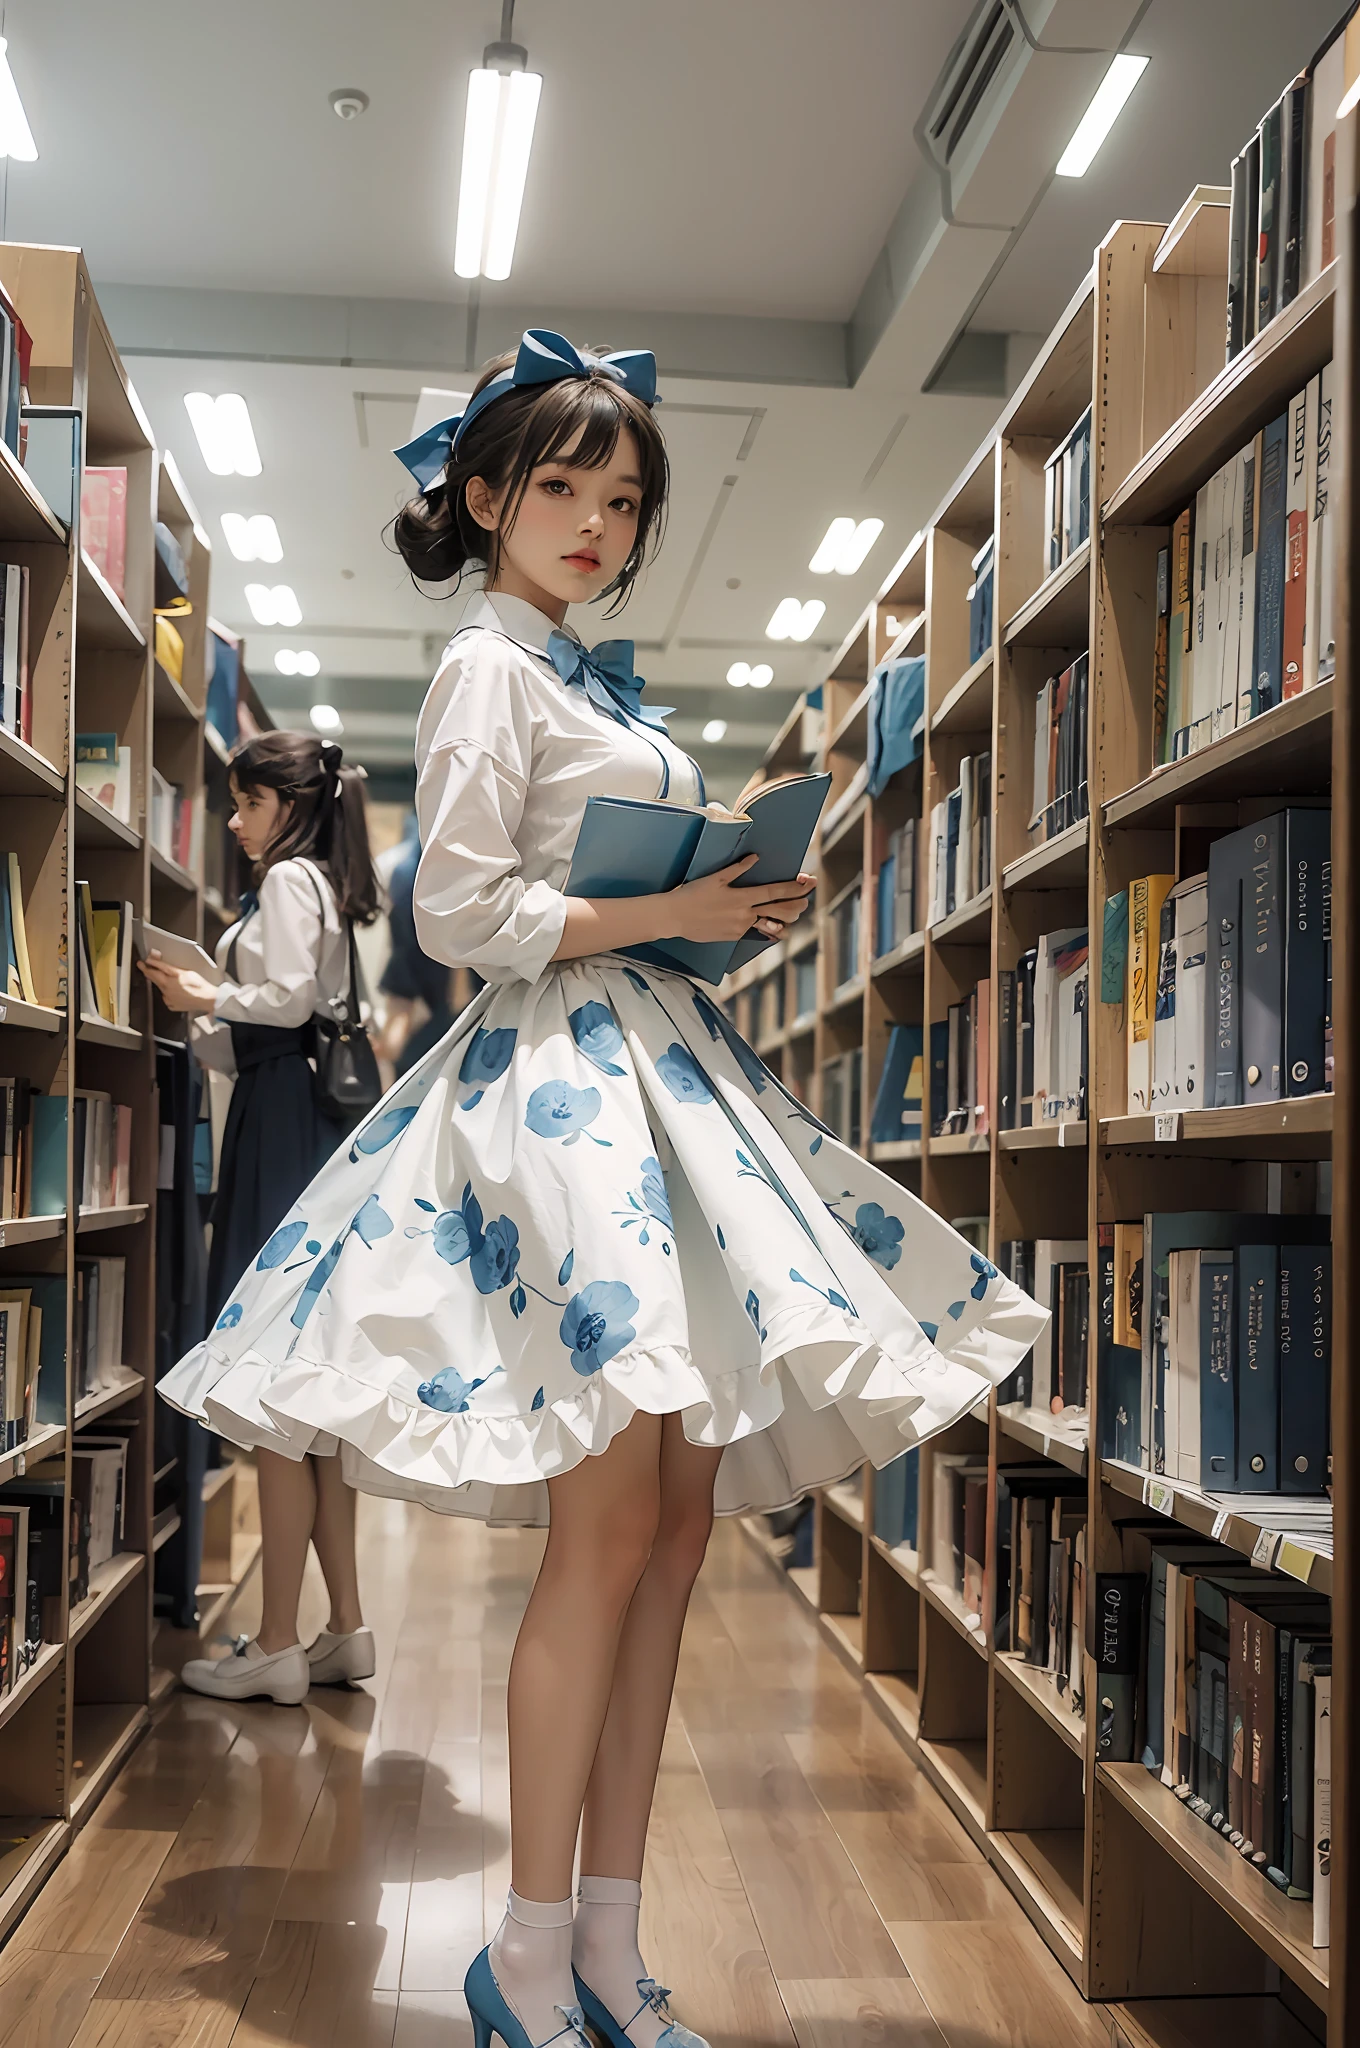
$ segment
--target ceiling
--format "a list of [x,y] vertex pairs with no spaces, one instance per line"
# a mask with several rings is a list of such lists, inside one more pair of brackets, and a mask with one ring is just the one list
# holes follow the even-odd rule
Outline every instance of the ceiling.
[[[808,684],[994,419],[1002,395],[924,394],[919,370],[849,381],[850,337],[924,169],[912,129],[972,8],[969,0],[684,0],[518,0],[514,29],[545,81],[513,277],[470,288],[453,277],[450,257],[465,74],[499,30],[499,1],[239,0],[230,11],[171,0],[4,0],[4,32],[41,158],[8,166],[0,196],[7,238],[80,243],[157,434],[175,452],[214,541],[213,610],[247,636],[247,662],[275,716],[292,721],[323,698],[342,709],[348,746],[377,769],[404,770],[420,697],[459,607],[415,591],[382,537],[404,487],[390,448],[408,435],[421,386],[467,387],[466,371],[528,324],[561,324],[579,340],[657,347],[675,484],[666,547],[619,622],[574,621],[587,638],[631,634],[640,667],[721,794],[741,781],[796,691]],[[1017,231],[998,231],[944,326],[1008,334],[1004,386],[1013,386],[1115,218],[1168,219],[1194,182],[1223,182],[1233,150],[1326,31],[1340,0],[1091,1],[1077,23],[1110,22],[1151,65],[1086,179],[1041,182]],[[197,388],[245,393],[264,464],[259,480],[210,478],[189,429],[182,395]],[[882,517],[886,532],[856,577],[811,578],[805,567],[830,517]],[[217,524],[223,510],[273,514],[285,560],[266,571],[232,561]],[[283,636],[253,626],[242,593],[255,577],[294,585],[305,623]],[[763,626],[784,595],[824,597],[828,614],[807,646],[771,645]],[[1077,55],[1045,165],[1057,159],[1106,57]],[[324,665],[317,683],[291,683],[271,672],[279,645],[314,647]],[[736,660],[771,660],[777,681],[763,694],[728,689],[724,672]],[[328,93],[360,86],[372,104],[355,123],[335,119]],[[703,747],[698,732],[715,715],[730,727],[721,747]]]

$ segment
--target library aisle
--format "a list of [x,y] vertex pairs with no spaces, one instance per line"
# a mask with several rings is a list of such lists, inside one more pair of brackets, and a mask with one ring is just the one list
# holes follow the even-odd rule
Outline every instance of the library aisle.
[[[462,1974],[502,1914],[509,1872],[504,1707],[506,1669],[542,1538],[439,1520],[415,1508],[363,1499],[358,1533],[364,1600],[378,1636],[379,1675],[363,1689],[312,1692],[306,1707],[236,1706],[176,1693],[0,1956],[0,2039],[13,2048],[261,2048],[285,2041],[323,2048],[471,2048]],[[857,2042],[921,2048],[1108,2048],[1109,2012],[1085,2005],[962,1827],[914,1767],[738,1523],[720,1524],[690,1612],[662,1773],[645,1890],[646,1951],[663,1982],[685,1987],[685,2016],[717,2048],[847,2048]],[[309,1584],[304,1623],[325,1621],[320,1583]],[[250,1592],[232,1610],[230,1629],[253,1627]]]

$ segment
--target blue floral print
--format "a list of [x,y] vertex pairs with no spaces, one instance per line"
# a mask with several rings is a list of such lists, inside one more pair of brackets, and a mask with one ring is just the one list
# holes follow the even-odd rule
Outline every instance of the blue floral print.
[[472,1395],[486,1382],[485,1377],[467,1382],[454,1367],[445,1367],[419,1386],[417,1390],[418,1399],[425,1405],[442,1412],[462,1414],[468,1412]]
[[686,1046],[676,1040],[656,1061],[656,1072],[673,1097],[682,1102],[707,1103],[714,1099],[708,1080],[694,1056]]
[[357,1134],[349,1154],[350,1163],[356,1163],[360,1155],[370,1155],[384,1148],[396,1139],[418,1113],[416,1104],[382,1110]]
[[789,1268],[789,1276],[794,1282],[808,1287],[817,1293],[832,1306],[854,1314],[853,1306],[845,1296],[836,1290],[824,1289],[805,1277],[797,1269]]
[[592,1282],[571,1298],[562,1316],[559,1331],[562,1343],[570,1349],[572,1370],[584,1377],[590,1376],[621,1351],[637,1334],[631,1319],[641,1306],[638,1298],[625,1282]]
[[[531,1092],[526,1109],[525,1125],[541,1137],[573,1143],[599,1113],[602,1101],[599,1091],[593,1087],[579,1090],[563,1079],[541,1084]],[[597,1144],[609,1144],[608,1140],[594,1139]]]
[[753,1290],[748,1290],[745,1302],[746,1311],[762,1343],[766,1339],[767,1331],[761,1322],[759,1298]]
[[369,1194],[354,1220],[353,1229],[366,1245],[371,1246],[379,1239],[390,1235],[395,1227],[392,1220],[383,1209],[377,1195]]
[[303,1327],[340,1258],[344,1240],[341,1236],[317,1263],[303,1288],[290,1320],[293,1326],[299,1330]]
[[513,1028],[488,1029],[478,1026],[465,1052],[459,1070],[459,1082],[475,1091],[460,1101],[460,1107],[469,1111],[479,1103],[487,1086],[500,1078],[510,1067],[518,1032]]
[[887,1271],[899,1263],[905,1226],[895,1217],[888,1216],[880,1204],[869,1202],[860,1204],[856,1212],[855,1223],[850,1233],[854,1240],[871,1259]]
[[[650,1155],[643,1160],[640,1168],[641,1182],[639,1191],[629,1191],[627,1209],[614,1209],[613,1214],[621,1220],[621,1228],[626,1230],[636,1223],[640,1225],[638,1242],[645,1247],[650,1241],[650,1224],[657,1223],[666,1231],[673,1233],[674,1226],[662,1170],[656,1156]],[[669,1256],[672,1246],[663,1237],[662,1248]]]
[[239,1302],[231,1302],[222,1312],[215,1325],[216,1330],[233,1329],[241,1322],[243,1314],[243,1305]]
[[518,1228],[511,1219],[503,1216],[488,1223],[485,1232],[472,1247],[470,1254],[470,1270],[478,1292],[489,1295],[512,1284],[517,1274],[520,1257]]
[[978,1277],[970,1291],[971,1299],[982,1300],[991,1281],[1000,1277],[999,1269],[981,1254],[974,1252],[971,1256],[971,1267]]
[[283,1264],[306,1235],[308,1226],[305,1220],[295,1220],[278,1227],[259,1253],[256,1262],[256,1270],[265,1271]]
[[586,1058],[601,1071],[612,1078],[625,1076],[626,1069],[615,1063],[615,1057],[622,1049],[624,1041],[621,1029],[612,1011],[599,1001],[589,1001],[570,1013],[568,1020],[574,1041]]

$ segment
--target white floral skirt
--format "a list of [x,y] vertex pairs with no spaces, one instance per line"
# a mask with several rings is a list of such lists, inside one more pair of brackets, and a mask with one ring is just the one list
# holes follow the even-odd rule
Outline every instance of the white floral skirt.
[[545,1523],[548,1479],[603,1451],[637,1412],[680,1414],[690,1442],[722,1448],[716,1506],[725,1513],[778,1506],[869,1461],[879,1467],[963,1415],[1025,1356],[1048,1317],[932,1211],[829,1134],[770,1074],[709,995],[686,977],[601,956],[552,968],[540,981],[489,987],[319,1172],[240,1281],[208,1339],[159,1382],[162,1395],[236,1444],[295,1456],[338,1453],[353,1486],[498,1523]]

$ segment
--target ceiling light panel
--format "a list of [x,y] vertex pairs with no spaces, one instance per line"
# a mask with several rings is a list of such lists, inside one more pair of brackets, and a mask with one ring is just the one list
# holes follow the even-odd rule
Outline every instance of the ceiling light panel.
[[542,84],[541,75],[518,68],[507,72],[482,67],[469,75],[453,268],[459,277],[503,280],[510,276]]
[[1122,54],[1113,59],[1086,112],[1056,166],[1056,175],[1078,179],[1085,175],[1148,63],[1147,57]]
[[310,714],[311,723],[317,732],[329,736],[337,735],[343,731],[343,723],[339,712],[334,706],[327,704],[316,704],[311,707]]
[[858,522],[846,516],[832,520],[822,541],[809,564],[810,572],[818,574],[838,573],[844,575],[853,574],[860,568],[883,529],[883,521],[876,519],[868,519]]
[[199,391],[185,395],[185,404],[206,465],[213,476],[239,475],[253,477],[260,475],[262,467],[246,401],[239,393],[225,393],[214,397]]
[[825,613],[826,607],[822,600],[815,598],[802,603],[795,598],[786,598],[780,603],[766,628],[767,637],[777,640],[791,639],[800,642],[808,640]]
[[282,559],[282,547],[276,524],[270,515],[243,515],[229,511],[221,516],[221,526],[230,551],[236,560],[244,562],[257,561],[276,563]]
[[321,665],[318,657],[312,650],[295,650],[286,648],[277,650],[274,657],[274,664],[277,672],[286,676],[301,676],[313,678],[319,674]]
[[36,161],[38,152],[8,60],[6,40],[0,36],[0,156],[24,162]]
[[272,586],[252,582],[245,585],[245,596],[256,623],[265,626],[295,627],[301,623],[301,612],[296,595],[291,587],[283,584]]
[[721,742],[727,733],[727,721],[720,719],[711,719],[705,723],[702,729],[702,738],[705,743],[715,744]]

